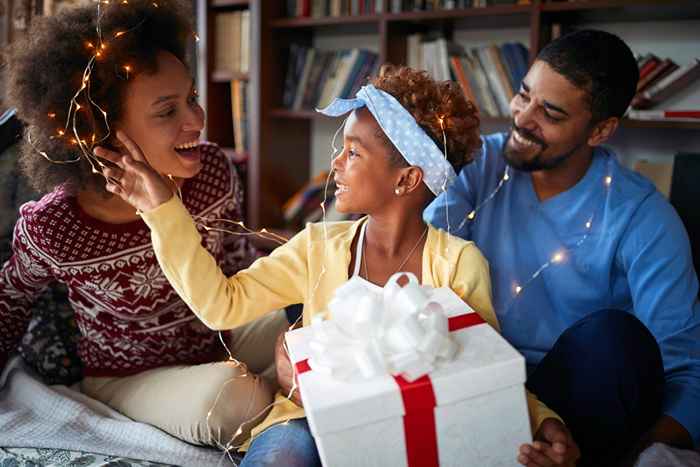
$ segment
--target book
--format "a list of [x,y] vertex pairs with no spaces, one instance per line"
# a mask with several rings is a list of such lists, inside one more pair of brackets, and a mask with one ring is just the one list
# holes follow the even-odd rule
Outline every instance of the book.
[[451,56],[450,61],[451,67],[453,72],[456,77],[456,80],[460,86],[466,99],[470,101],[478,108],[479,108],[478,102],[469,82],[466,77],[462,62],[461,57],[457,56]]
[[472,88],[476,93],[481,104],[481,109],[488,117],[499,117],[500,113],[496,98],[492,91],[484,69],[481,63],[476,49],[472,49],[471,51],[467,51],[465,55],[465,60],[463,63],[467,64],[470,71],[468,76],[472,77],[476,85]]
[[639,77],[640,81],[647,75],[659,64],[661,60],[653,54],[647,54],[642,60],[642,62],[638,64],[639,66]]
[[650,85],[666,76],[677,69],[678,69],[678,65],[672,60],[667,58],[658,63],[653,69],[638,81],[637,90],[638,93],[647,89]]
[[644,91],[635,108],[642,109],[647,109],[656,105],[680,91],[700,79],[700,59],[695,58],[691,63],[676,70],[665,77]]
[[292,109],[297,110],[301,109],[305,90],[307,85],[309,76],[316,56],[316,51],[313,47],[306,50],[306,58],[303,71],[297,84]]
[[700,109],[696,110],[630,110],[627,115],[629,119],[644,120],[649,120],[656,121],[654,120],[677,121],[693,121],[700,122]]
[[510,112],[510,100],[502,83],[500,75],[488,46],[476,48],[477,55],[486,76],[489,87],[495,97],[498,108],[498,116],[507,116]]
[[297,85],[301,77],[305,65],[307,48],[296,44],[291,44],[289,48],[287,73],[285,77],[283,95],[283,106],[292,109],[296,93]]
[[240,49],[240,71],[243,73],[248,73],[250,60],[250,10],[245,10],[241,12],[241,18],[240,41],[239,45]]

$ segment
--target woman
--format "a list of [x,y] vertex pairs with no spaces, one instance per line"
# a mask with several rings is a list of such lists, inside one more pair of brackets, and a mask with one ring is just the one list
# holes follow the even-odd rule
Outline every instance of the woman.
[[[100,5],[101,17],[93,4],[70,9],[33,25],[32,40],[18,44],[10,55],[9,98],[28,127],[20,163],[35,188],[48,192],[41,200],[23,205],[14,233],[13,255],[0,270],[0,367],[4,364],[28,325],[30,304],[42,289],[55,280],[66,285],[81,335],[78,350],[85,369],[82,391],[136,420],[156,426],[188,442],[211,445],[227,444],[236,434],[237,427],[262,413],[272,400],[274,385],[253,374],[266,370],[273,377],[273,338],[289,325],[281,312],[234,332],[229,345],[234,356],[248,363],[252,372],[230,361],[221,361],[225,353],[218,336],[195,318],[165,279],[155,259],[147,227],[129,204],[105,191],[104,164],[76,144],[83,137],[89,152],[93,135],[111,147],[120,147],[114,132],[124,132],[148,152],[150,166],[181,192],[187,211],[211,227],[232,228],[220,220],[238,221],[241,217],[241,186],[232,163],[217,146],[199,141],[205,118],[185,62],[187,44],[193,37],[184,3],[133,0]],[[203,245],[229,274],[247,266],[257,256],[244,237],[201,228]],[[85,91],[76,98],[88,63],[93,63]],[[75,132],[69,109],[76,111]]]

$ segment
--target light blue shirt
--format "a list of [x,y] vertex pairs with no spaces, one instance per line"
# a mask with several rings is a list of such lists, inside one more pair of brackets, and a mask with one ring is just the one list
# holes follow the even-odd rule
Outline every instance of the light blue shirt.
[[[693,266],[687,234],[676,212],[648,180],[620,165],[610,149],[597,148],[588,172],[574,187],[542,202],[536,196],[529,173],[509,169],[509,179],[489,202],[483,202],[495,190],[507,167],[502,154],[506,134],[483,136],[483,148],[476,160],[463,169],[455,183],[426,209],[423,217],[435,226],[446,229],[448,218],[451,233],[475,242],[490,263],[495,308],[504,336],[525,356],[530,368],[538,363],[564,331],[578,320],[597,310],[615,308],[634,313],[651,331],[660,345],[666,376],[664,412],[680,422],[690,433],[697,446],[700,439],[700,307],[698,303],[698,281]],[[481,205],[474,218],[457,229],[467,215]],[[561,262],[551,262],[557,253],[562,253]],[[534,274],[549,261],[551,265]]]

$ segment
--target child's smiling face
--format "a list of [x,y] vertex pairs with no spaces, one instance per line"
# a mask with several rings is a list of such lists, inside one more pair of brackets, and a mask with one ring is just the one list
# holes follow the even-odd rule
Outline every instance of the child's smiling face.
[[157,70],[155,74],[140,73],[133,78],[127,88],[124,105],[124,114],[116,126],[127,134],[140,148],[150,164],[157,172],[181,178],[192,178],[202,169],[199,151],[188,150],[199,141],[200,133],[204,125],[204,111],[198,103],[192,79],[185,65],[172,54],[160,51],[157,58]]
[[401,169],[391,164],[390,150],[382,140],[382,131],[374,118],[365,107],[352,112],[344,126],[344,149],[333,161],[334,178],[337,186],[336,194],[336,208],[341,212],[348,213],[371,214],[386,206],[388,201],[396,198],[394,192]]

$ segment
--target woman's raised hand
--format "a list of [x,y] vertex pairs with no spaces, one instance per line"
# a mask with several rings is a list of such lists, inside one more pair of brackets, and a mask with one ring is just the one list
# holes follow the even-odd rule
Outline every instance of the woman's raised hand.
[[128,154],[123,154],[101,147],[95,148],[94,152],[96,156],[114,163],[117,167],[107,167],[103,169],[103,173],[107,180],[106,187],[108,191],[117,195],[140,211],[150,211],[171,199],[173,195],[173,186],[149,165],[139,147],[124,133],[118,130],[116,136],[126,149]]

